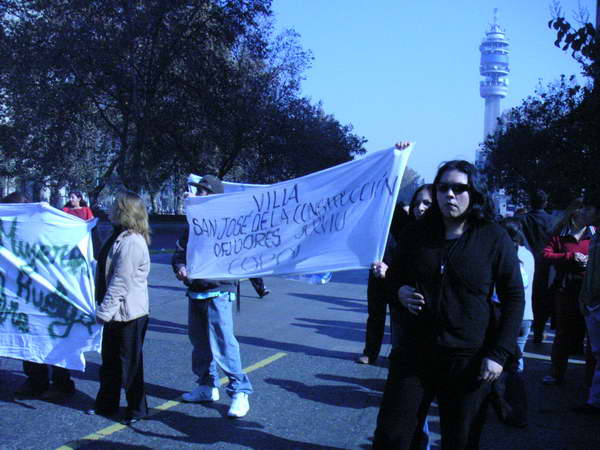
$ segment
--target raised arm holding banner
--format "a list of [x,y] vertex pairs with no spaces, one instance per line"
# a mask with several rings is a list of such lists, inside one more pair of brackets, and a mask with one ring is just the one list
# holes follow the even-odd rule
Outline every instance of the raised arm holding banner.
[[186,200],[186,213],[190,229],[187,253],[189,278],[234,279],[272,275],[300,274],[346,270],[369,267],[371,263],[382,259],[393,212],[404,171],[413,145],[402,151],[391,149],[379,151],[362,158],[292,180],[266,186],[246,185],[236,192],[204,197],[193,197]]

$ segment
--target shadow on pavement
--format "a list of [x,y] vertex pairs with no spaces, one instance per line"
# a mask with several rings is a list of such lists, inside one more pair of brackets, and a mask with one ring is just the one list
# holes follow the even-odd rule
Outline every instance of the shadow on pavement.
[[295,318],[295,320],[307,322],[308,323],[293,323],[290,325],[305,328],[311,328],[315,330],[317,334],[321,334],[333,338],[356,342],[363,343],[365,338],[365,322],[354,322],[330,320],[324,320],[305,318]]
[[[331,304],[341,308],[338,310],[362,313],[367,313],[367,304],[365,300],[350,299],[343,297],[338,297],[298,293],[289,293],[288,295],[292,297],[296,297],[308,300],[313,300]],[[332,310],[336,310],[339,308],[329,308]],[[342,306],[345,309],[341,309]]]
[[360,409],[369,407],[378,406],[381,400],[381,393],[369,391],[359,387],[351,385],[308,385],[297,381],[281,379],[267,378],[264,381],[269,384],[275,385],[303,399],[331,405],[349,408]]
[[[161,385],[153,384],[145,381],[145,386],[147,395],[165,400],[175,400],[182,395],[185,391],[166,387]],[[72,371],[71,373],[73,378],[90,380],[98,382],[99,387],[99,372],[100,364],[88,361],[86,371],[84,372]],[[93,397],[88,404],[86,404],[84,409],[90,408],[94,400]]]
[[252,336],[242,336],[238,335],[237,339],[240,343],[265,348],[269,348],[283,351],[301,353],[308,355],[333,358],[346,360],[355,358],[357,354],[353,352],[333,351],[322,348],[314,347],[293,343],[279,342]]
[[[38,404],[51,403],[67,408],[80,411],[90,408],[94,401],[89,395],[77,388],[77,383],[75,386],[76,391],[72,395],[56,397],[52,399],[43,399],[38,397],[16,396],[15,391],[25,382],[26,378],[22,372],[13,370],[7,371],[0,370],[0,378],[2,381],[2,387],[0,390],[0,402],[14,404],[26,409],[38,409]],[[72,377],[75,378],[74,374],[78,374],[82,372],[71,371]]]
[[384,389],[386,380],[383,378],[357,378],[337,375],[329,374],[316,374],[315,377],[327,381],[334,381],[354,384],[370,390],[380,392],[382,393]]
[[80,449],[92,450],[109,449],[117,449],[115,448],[126,450],[143,450],[151,449],[155,448],[141,445],[137,445],[125,444],[121,442],[113,442],[109,440],[89,441],[80,440],[69,443],[75,446],[75,448]]
[[[150,438],[158,438],[170,440],[176,442],[184,442],[196,445],[208,445],[222,443],[224,448],[227,444],[241,446],[254,449],[303,449],[310,450],[335,449],[335,447],[325,446],[287,439],[264,432],[260,430],[263,426],[259,423],[242,419],[232,420],[223,417],[199,418],[173,410],[169,410],[160,413],[148,421],[140,422],[132,427],[135,432]],[[173,434],[167,434],[144,430],[144,422],[156,421],[160,422],[173,430]],[[222,416],[226,415],[227,405],[220,405]]]
[[160,320],[151,318],[149,322],[148,329],[150,331],[166,333],[179,334],[188,335],[188,329],[187,325],[182,324],[174,322]]

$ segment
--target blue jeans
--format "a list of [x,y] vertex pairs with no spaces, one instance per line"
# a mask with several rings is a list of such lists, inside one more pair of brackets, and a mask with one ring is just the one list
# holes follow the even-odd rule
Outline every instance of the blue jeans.
[[230,396],[240,391],[251,395],[253,389],[247,375],[243,372],[240,355],[239,343],[234,335],[232,313],[232,301],[228,292],[217,297],[206,299],[189,299],[188,334],[193,347],[192,356],[192,369],[197,378],[197,384],[219,387],[218,365],[229,379],[229,383],[225,389]]

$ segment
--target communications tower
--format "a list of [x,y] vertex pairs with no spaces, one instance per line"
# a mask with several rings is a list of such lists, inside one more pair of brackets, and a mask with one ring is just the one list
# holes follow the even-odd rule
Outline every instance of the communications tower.
[[480,96],[485,99],[484,132],[484,141],[490,134],[494,134],[497,124],[497,120],[500,115],[500,108],[501,100],[507,96],[509,83],[508,76],[510,70],[508,58],[509,52],[509,43],[506,37],[505,31],[497,24],[497,7],[494,11],[493,22],[486,34],[486,36],[479,47],[481,53],[480,68],[480,73],[484,78],[480,83]]

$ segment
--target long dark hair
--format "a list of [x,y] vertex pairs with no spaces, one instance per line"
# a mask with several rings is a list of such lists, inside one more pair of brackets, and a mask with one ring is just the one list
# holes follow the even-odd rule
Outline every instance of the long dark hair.
[[432,198],[432,202],[433,201],[434,193],[434,189],[433,184],[423,184],[415,191],[411,199],[409,206],[409,215],[411,219],[411,220],[415,219],[414,212],[416,199],[420,192],[427,190]]
[[[72,194],[76,196],[76,197],[80,199],[79,206],[82,207],[87,207],[88,205],[83,196],[81,192],[82,191],[69,191],[69,196]],[[70,200],[65,204],[65,207],[72,208],[73,208],[73,206]]]
[[577,197],[570,203],[561,217],[554,227],[551,233],[551,236],[555,236],[560,235],[563,230],[567,227],[571,227],[572,223],[572,220],[576,214],[581,212],[582,209],[586,206],[583,198]]
[[494,216],[492,202],[487,192],[480,174],[476,167],[468,161],[462,160],[452,160],[442,164],[438,170],[433,185],[432,205],[426,212],[424,218],[427,222],[436,226],[443,230],[443,221],[436,194],[437,186],[445,172],[455,170],[463,173],[467,175],[469,188],[469,206],[465,214],[467,223],[475,226],[493,222]]

